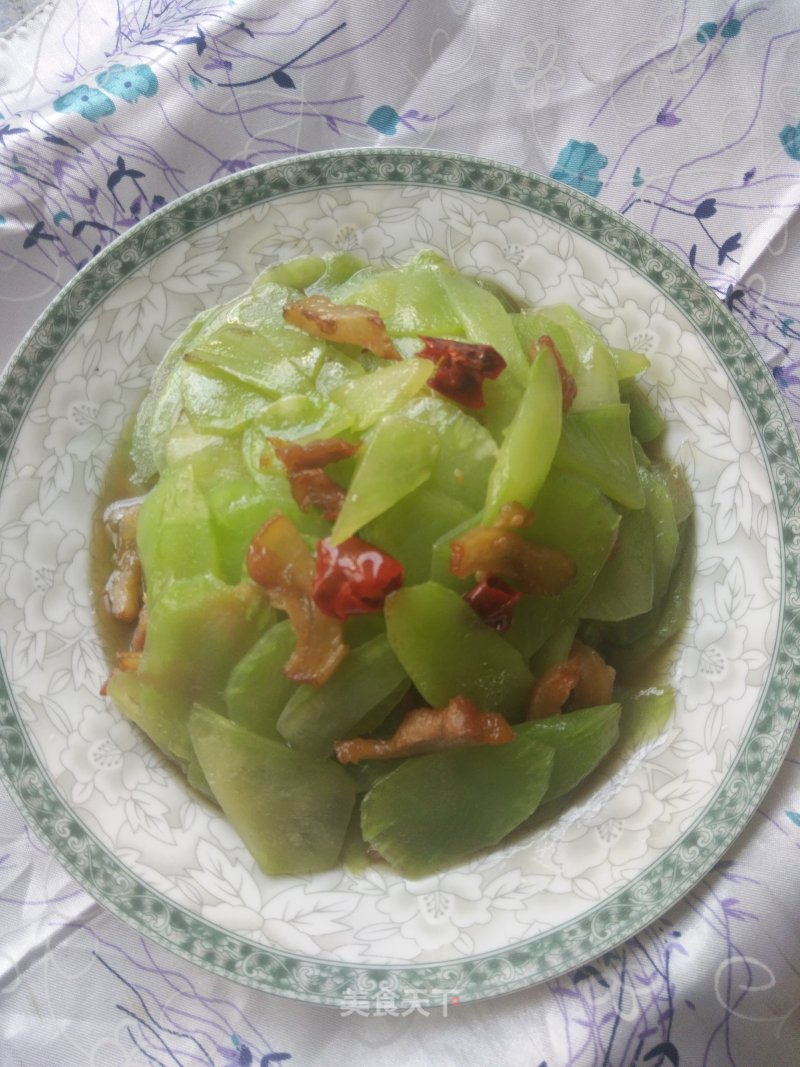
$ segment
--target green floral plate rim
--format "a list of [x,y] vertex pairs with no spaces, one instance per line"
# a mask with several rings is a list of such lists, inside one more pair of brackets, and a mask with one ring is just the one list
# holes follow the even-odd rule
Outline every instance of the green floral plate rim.
[[712,292],[684,264],[637,226],[586,196],[556,182],[504,164],[431,150],[357,149],[321,153],[269,164],[222,179],[179,199],[138,224],[98,255],[67,285],[27,335],[0,381],[0,488],[5,489],[9,458],[38,390],[71,337],[104,299],[135,271],[183,239],[228,216],[296,193],[384,185],[416,186],[488,197],[530,212],[597,245],[649,283],[683,314],[717,359],[746,410],[768,467],[781,547],[782,574],[776,641],[750,726],[716,792],[679,839],[637,877],[573,921],[495,951],[428,964],[357,964],[301,956],[255,944],[178,906],[129,870],[72,811],[29,739],[5,661],[0,664],[0,774],[29,823],[88,892],[133,927],[208,971],[272,992],[321,1004],[423,1006],[495,996],[564,973],[616,946],[660,916],[705,875],[742,830],[770,786],[790,743],[800,715],[800,597],[800,552],[793,534],[800,519],[800,455],[793,425],[769,373],[744,331]]

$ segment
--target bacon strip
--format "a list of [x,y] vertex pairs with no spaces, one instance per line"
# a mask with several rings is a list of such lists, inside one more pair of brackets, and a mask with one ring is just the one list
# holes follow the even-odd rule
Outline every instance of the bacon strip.
[[482,713],[466,696],[456,696],[442,709],[422,708],[409,710],[394,735],[387,739],[356,738],[337,742],[335,746],[336,756],[340,763],[356,763],[364,759],[385,759],[410,756],[468,745],[506,743],[514,739],[513,729],[502,715],[492,712]]
[[326,465],[354,455],[360,447],[360,443],[351,443],[339,438],[326,438],[304,443],[286,442],[279,438],[272,437],[268,439],[273,446],[277,457],[286,469],[293,498],[304,513],[312,506],[316,507],[327,521],[335,522],[346,496],[345,490],[322,469]]
[[402,358],[392,342],[385,325],[377,311],[361,305],[338,305],[322,295],[311,295],[286,304],[283,310],[283,317],[286,322],[313,336],[334,342],[356,345],[386,359],[397,360]]
[[496,379],[506,366],[506,362],[493,346],[485,344],[469,343],[420,335],[424,348],[416,353],[418,357],[433,360],[437,369],[427,383],[432,389],[464,406],[476,409],[484,407],[483,384],[486,379]]
[[571,707],[577,709],[608,704],[612,701],[613,691],[616,674],[614,668],[607,664],[601,655],[594,649],[578,641],[574,641],[569,657],[580,666],[580,678],[572,694]]
[[575,661],[570,659],[548,669],[537,680],[532,691],[527,718],[532,720],[545,718],[559,714],[580,680],[580,665]]
[[246,560],[249,576],[266,590],[274,607],[287,613],[296,637],[296,646],[284,668],[285,675],[298,682],[320,686],[332,675],[349,650],[343,639],[342,622],[325,615],[318,609],[312,597],[312,587],[315,570],[314,558],[301,534],[287,517],[281,514],[270,518],[256,534],[249,546]]
[[596,650],[576,640],[571,647],[569,659],[548,669],[538,679],[533,688],[528,713],[528,719],[539,719],[558,714],[563,710],[576,710],[608,704],[612,701],[615,671]]
[[321,468],[327,465],[353,456],[360,449],[360,442],[352,443],[340,438],[321,438],[303,443],[287,441],[277,437],[269,437],[269,441],[273,445],[277,457],[289,473]]
[[477,525],[450,543],[450,570],[456,577],[465,578],[473,574],[500,575],[512,579],[522,592],[534,595],[555,595],[563,591],[574,579],[576,572],[575,562],[568,556],[559,550],[537,544],[521,536],[515,530],[528,523],[530,514],[519,503],[515,502],[504,507],[496,522],[491,526]]

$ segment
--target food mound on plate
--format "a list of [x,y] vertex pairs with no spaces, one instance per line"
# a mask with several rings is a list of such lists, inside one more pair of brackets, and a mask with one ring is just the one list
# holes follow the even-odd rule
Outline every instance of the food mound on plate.
[[665,424],[634,379],[648,361],[636,352],[611,348],[570,306],[520,307],[488,282],[461,274],[432,251],[400,267],[370,266],[347,254],[296,259],[266,270],[243,296],[199,314],[157,367],[128,443],[138,495],[117,501],[105,514],[115,547],[115,565],[106,587],[107,609],[132,630],[106,685],[108,695],[230,820],[264,872],[311,873],[360,854],[385,860],[406,877],[423,877],[501,841],[541,807],[570,792],[603,760],[618,738],[625,696],[616,670],[647,663],[682,625],[692,570],[687,531],[692,499],[678,470],[659,459],[656,446]]

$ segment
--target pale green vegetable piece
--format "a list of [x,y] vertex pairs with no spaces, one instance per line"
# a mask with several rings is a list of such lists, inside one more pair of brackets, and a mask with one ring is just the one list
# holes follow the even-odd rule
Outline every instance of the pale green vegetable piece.
[[223,374],[206,373],[199,367],[191,367],[185,363],[181,383],[181,392],[183,408],[192,426],[200,432],[233,435],[241,432],[264,408],[268,402],[262,394]]
[[554,750],[528,736],[518,735],[512,742],[494,745],[471,745],[411,758],[373,784],[362,803],[361,822],[363,837],[406,878],[422,878],[483,848],[495,845],[535,811],[548,787]]
[[350,380],[336,387],[330,394],[330,400],[349,413],[354,429],[360,431],[367,429],[384,416],[419,393],[424,387],[433,370],[429,361],[413,358],[399,362],[391,362],[370,374]]
[[333,761],[317,759],[290,749],[276,741],[258,735],[206,709],[196,706],[189,720],[189,731],[193,748],[208,785],[228,818],[261,868],[270,875],[309,873],[327,869],[336,863],[343,845],[355,799],[355,788],[346,771]]
[[548,789],[542,799],[542,804],[554,800],[568,793],[593,771],[619,738],[621,704],[615,703],[582,709],[520,724],[515,731],[520,735],[530,737],[554,750],[554,758]]
[[603,621],[621,621],[647,612],[653,606],[655,568],[655,534],[651,514],[647,509],[633,510],[623,509],[615,550],[603,567],[586,599],[582,602],[580,610],[583,617]]
[[383,418],[371,431],[361,453],[343,505],[329,537],[333,544],[338,544],[355,534],[360,528],[387,510],[427,480],[431,474],[439,449],[437,435],[432,429],[399,415],[392,415]]
[[260,735],[283,741],[275,725],[287,702],[298,688],[298,684],[283,673],[283,668],[294,650],[296,643],[295,634],[288,620],[284,619],[265,632],[232,670],[224,691],[225,704],[231,720]]
[[264,438],[275,437],[285,441],[304,441],[322,437],[335,437],[352,427],[352,414],[341,407],[331,399],[325,399],[313,393],[309,395],[297,394],[286,395],[264,406],[254,422],[254,427],[262,433]]
[[650,515],[654,533],[654,603],[658,604],[664,595],[674,569],[679,540],[679,532],[671,495],[666,477],[661,469],[656,466],[640,471],[646,498],[646,509]]
[[[493,346],[506,362],[508,374],[521,387],[525,387],[528,380],[528,362],[506,310],[496,296],[479,285],[475,280],[448,266],[443,269],[443,283],[446,294],[462,320],[465,337],[470,341]],[[501,375],[496,384],[497,388],[503,388],[509,384],[507,376]]]
[[426,581],[431,575],[432,552],[435,540],[474,515],[462,502],[436,489],[432,480],[407,496],[367,526],[363,532],[365,538],[400,561],[404,567],[406,585],[411,585]]
[[630,429],[628,404],[602,405],[590,410],[569,412],[565,418],[561,436],[554,458],[554,466],[589,480],[609,497],[628,508],[634,509],[644,507],[645,497],[635,456],[633,440]]
[[512,318],[518,336],[524,347],[544,336],[549,336],[555,344],[566,367],[574,377],[578,392],[572,403],[572,410],[579,411],[619,401],[619,391],[617,365],[604,339],[569,306],[561,304],[528,311]]
[[621,689],[619,695],[622,706],[622,713],[620,721],[620,746],[627,754],[660,735],[674,711],[674,692],[671,686],[650,686],[642,688],[626,687]]
[[398,413],[434,430],[438,436],[439,448],[430,479],[430,485],[477,511],[484,504],[487,480],[497,457],[498,448],[490,432],[473,417],[451,403],[438,396],[421,396],[405,405]]
[[561,379],[555,357],[544,347],[528,370],[527,384],[518,408],[501,444],[494,467],[489,477],[483,521],[486,525],[492,523],[504,505],[516,501],[530,510],[550,470],[561,434],[563,393]]
[[622,382],[633,378],[650,367],[650,360],[643,354],[633,350],[611,347],[610,352],[616,368],[618,379]]
[[212,309],[197,316],[188,327],[171,345],[153,374],[148,392],[140,406],[136,417],[131,446],[131,452],[137,479],[145,483],[166,466],[166,447],[169,436],[181,416],[182,408],[181,378],[183,367],[182,361],[185,354],[216,313],[217,309]]
[[335,741],[351,736],[353,730],[373,709],[396,691],[403,683],[405,674],[385,635],[381,634],[350,652],[331,678],[321,687],[302,685],[291,695],[277,722],[278,733],[291,747],[321,757],[332,754]]
[[507,638],[527,657],[536,651],[561,623],[583,613],[581,605],[612,549],[620,519],[612,504],[591,484],[574,476],[553,470],[539,495],[533,524],[521,533],[537,543],[562,550],[574,560],[578,571],[574,580],[559,596],[524,596],[518,605]]
[[218,544],[214,532],[210,508],[196,480],[190,457],[177,466],[168,468],[142,502],[137,520],[137,544],[149,598],[153,600],[174,580],[209,574],[221,575],[221,562]]
[[480,619],[456,592],[431,581],[415,586],[406,586],[387,597],[385,612],[388,638],[397,657],[421,695],[432,707],[443,707],[455,696],[466,696],[482,711],[501,711],[512,722],[524,718],[533,682],[533,677],[520,653]]
[[367,268],[353,275],[340,287],[331,289],[327,294],[335,303],[367,306],[380,314],[391,336],[460,336],[463,332],[460,314],[453,307],[443,281],[445,272],[451,269],[440,260],[424,262],[418,258],[398,268],[384,269]]

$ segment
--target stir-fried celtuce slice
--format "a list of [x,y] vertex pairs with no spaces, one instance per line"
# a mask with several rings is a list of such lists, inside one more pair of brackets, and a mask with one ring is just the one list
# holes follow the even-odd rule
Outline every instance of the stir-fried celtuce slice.
[[296,647],[283,669],[286,676],[298,682],[321,686],[334,672],[349,650],[343,639],[342,622],[323,614],[314,603],[311,592],[315,569],[313,556],[301,534],[289,519],[281,514],[269,519],[256,534],[248,548],[247,567],[250,577],[265,589],[274,607],[287,613],[296,637]]
[[381,316],[373,309],[360,305],[336,304],[324,296],[316,295],[302,298],[284,305],[283,316],[285,321],[311,335],[334,342],[357,345],[385,359],[398,360],[402,358],[391,340]]
[[286,442],[278,438],[269,438],[278,459],[285,467],[289,480],[293,498],[303,512],[312,506],[316,507],[326,521],[335,522],[346,495],[346,491],[325,472],[323,466],[353,456],[359,449],[361,444],[348,442],[341,438],[326,438],[304,443]]
[[521,591],[533,595],[555,595],[563,591],[574,579],[576,572],[574,561],[561,551],[529,541],[514,530],[528,524],[529,515],[522,506],[515,502],[505,506],[494,525],[474,527],[450,543],[450,570],[456,577],[465,578],[474,574],[502,575],[513,580]]
[[527,719],[539,719],[559,714],[569,701],[570,710],[606,705],[612,701],[615,672],[594,649],[576,640],[572,646],[569,659],[552,667],[543,673],[534,685]]
[[529,358],[533,361],[539,354],[543,346],[547,347],[552,353],[555,359],[562,387],[562,412],[566,413],[571,407],[573,402],[577,395],[577,385],[575,379],[565,365],[558,349],[551,337],[544,335],[535,342],[531,342],[528,351]]
[[480,711],[471,700],[463,696],[456,696],[442,709],[421,708],[408,711],[392,738],[385,739],[356,738],[337,742],[335,748],[337,759],[342,763],[356,763],[364,759],[385,759],[417,755],[467,745],[508,743],[514,738],[513,730],[505,718],[497,713]]
[[142,606],[143,594],[142,569],[136,542],[136,530],[140,500],[114,504],[106,511],[105,522],[115,543],[115,565],[105,585],[105,597],[110,612],[115,619],[126,622],[134,622],[138,617]]

